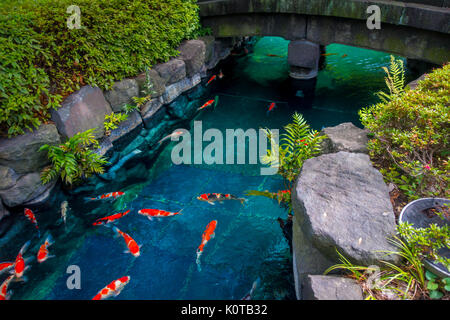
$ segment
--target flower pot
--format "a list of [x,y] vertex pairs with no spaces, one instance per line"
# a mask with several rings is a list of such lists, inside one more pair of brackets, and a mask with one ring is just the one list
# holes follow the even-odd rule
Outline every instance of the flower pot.
[[[425,228],[434,223],[439,226],[450,225],[449,219],[442,220],[439,216],[429,217],[422,211],[437,206],[441,206],[446,203],[450,205],[450,200],[443,198],[422,198],[408,203],[402,210],[399,219],[399,223],[404,222],[411,223],[413,228]],[[433,273],[443,278],[450,277],[450,270],[440,263],[425,259],[424,262],[425,267]],[[438,252],[438,254],[446,258],[450,258],[450,250],[446,248],[441,248]]]

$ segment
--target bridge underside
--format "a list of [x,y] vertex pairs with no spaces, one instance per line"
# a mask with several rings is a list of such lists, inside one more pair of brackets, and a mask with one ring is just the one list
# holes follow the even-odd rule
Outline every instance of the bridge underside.
[[434,31],[384,23],[381,24],[381,29],[368,30],[365,20],[352,19],[329,16],[306,15],[287,13],[247,13],[243,14],[234,14],[215,16],[202,16],[202,25],[211,28],[213,35],[217,37],[264,36],[279,36],[289,40],[296,40],[303,39],[323,45],[336,43],[393,53],[409,58],[425,61],[437,64],[442,64],[450,60],[450,43],[448,34]]

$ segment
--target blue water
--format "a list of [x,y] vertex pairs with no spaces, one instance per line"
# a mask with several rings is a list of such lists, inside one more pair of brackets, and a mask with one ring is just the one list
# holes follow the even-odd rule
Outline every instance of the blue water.
[[[13,260],[23,243],[32,238],[32,245],[25,256],[34,256],[45,236],[50,232],[56,241],[49,251],[57,256],[39,265],[33,260],[27,283],[12,283],[11,288],[14,292],[12,299],[90,299],[102,288],[114,280],[126,275],[131,276],[131,281],[116,299],[241,299],[249,290],[258,277],[261,281],[255,292],[254,299],[294,299],[291,253],[276,218],[287,218],[287,212],[274,201],[261,197],[249,197],[244,206],[234,200],[214,205],[196,200],[200,194],[214,192],[229,193],[242,197],[247,189],[277,191],[286,188],[279,176],[263,176],[259,175],[260,165],[221,165],[217,164],[173,165],[171,160],[172,142],[165,147],[155,161],[143,157],[129,163],[117,173],[117,178],[110,182],[95,178],[88,184],[73,190],[55,192],[47,204],[35,211],[43,238],[37,239],[35,230],[20,213],[15,216],[12,227],[0,240],[0,261]],[[389,54],[338,45],[328,45],[327,52],[339,53],[327,57],[327,67],[319,73],[313,99],[295,98],[295,91],[302,90],[309,96],[309,84],[292,83],[287,74],[287,40],[267,37],[258,41],[250,54],[237,58],[221,66],[226,76],[212,83],[210,90],[202,99],[206,101],[218,96],[220,101],[216,109],[201,111],[194,120],[202,121],[203,132],[209,128],[225,129],[280,128],[290,122],[293,111],[301,112],[314,129],[350,121],[360,126],[356,110],[377,101],[372,93],[384,87],[382,66],[389,65]],[[117,227],[132,236],[142,248],[138,259],[122,251],[126,249],[122,238],[115,238],[112,228],[91,226],[97,218],[128,210],[133,211],[117,222]],[[202,270],[198,271],[195,262],[203,231],[211,220],[218,220],[215,236],[205,247],[201,260]],[[156,208],[169,211],[184,210],[181,215],[151,221],[136,213],[140,208]],[[81,289],[68,289],[66,283],[68,276],[66,270],[69,265],[78,265],[81,271]],[[84,202],[83,198],[118,190],[127,194],[114,202]],[[70,209],[66,228],[58,222],[60,203],[68,199]],[[271,113],[265,114],[270,101],[275,101],[278,105]],[[275,54],[282,57],[268,57],[267,54]]]

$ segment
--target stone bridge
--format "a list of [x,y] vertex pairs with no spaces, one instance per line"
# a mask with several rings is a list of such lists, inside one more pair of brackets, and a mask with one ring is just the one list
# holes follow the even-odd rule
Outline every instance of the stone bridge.
[[[409,58],[440,64],[448,62],[450,57],[450,0],[419,0],[401,1],[379,0],[372,1],[362,0],[199,0],[200,14],[204,26],[211,28],[213,35],[218,37],[265,36],[279,36],[292,41],[289,49],[298,47],[298,52],[304,52],[308,45],[325,45],[337,43],[387,52],[396,54]],[[367,20],[374,13],[366,11],[370,5],[377,5],[380,9],[380,29],[368,29]],[[293,54],[289,54],[289,62],[294,66],[296,58]],[[306,68],[312,67],[306,64]]]

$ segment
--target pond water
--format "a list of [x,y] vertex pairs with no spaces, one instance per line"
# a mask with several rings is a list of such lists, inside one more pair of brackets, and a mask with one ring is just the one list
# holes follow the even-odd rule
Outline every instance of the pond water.
[[[76,192],[55,192],[46,206],[34,210],[41,229],[40,240],[32,225],[20,214],[15,215],[13,226],[0,240],[0,261],[12,261],[23,244],[31,238],[31,245],[25,256],[35,256],[40,245],[50,232],[56,242],[48,250],[56,256],[39,265],[35,260],[30,262],[31,268],[26,274],[29,280],[24,283],[12,283],[10,287],[14,292],[12,299],[91,299],[102,288],[114,280],[126,275],[131,276],[131,281],[116,299],[241,299],[249,290],[256,279],[261,279],[254,293],[254,299],[294,299],[292,264],[289,246],[276,219],[287,217],[287,212],[274,201],[261,197],[248,197],[243,205],[238,201],[227,201],[213,205],[195,199],[199,194],[216,192],[228,193],[243,197],[247,189],[277,191],[285,188],[279,176],[260,176],[260,165],[240,165],[172,164],[171,152],[176,142],[170,142],[155,160],[132,161],[117,172],[116,180],[108,182],[96,179],[94,185],[83,186]],[[231,59],[221,67],[226,77],[210,83],[211,91],[203,97],[205,101],[218,96],[220,101],[215,109],[207,109],[199,113],[194,120],[202,122],[203,132],[209,128],[224,129],[281,128],[290,122],[294,111],[300,112],[315,130],[349,121],[360,127],[357,110],[376,101],[373,93],[384,88],[384,74],[380,67],[389,65],[390,58],[388,54],[340,45],[327,46],[327,65],[319,74],[314,91],[311,83],[296,83],[288,78],[287,51],[288,42],[280,38],[265,37],[259,40],[249,54]],[[141,247],[141,255],[137,258],[123,252],[126,248],[122,238],[115,238],[113,229],[91,224],[97,218],[128,210],[132,211],[115,225],[134,238]],[[201,260],[201,272],[196,267],[196,251],[207,224],[213,220],[218,220],[215,235],[205,247]],[[136,213],[141,208],[155,208],[174,212],[183,209],[182,214],[151,221]],[[66,282],[69,276],[66,272],[68,265],[78,265],[81,272],[81,289],[68,289]],[[84,197],[98,195],[120,190],[126,194],[115,201],[84,201]],[[58,221],[60,205],[63,200],[68,200],[70,209],[66,227]],[[276,108],[269,113],[265,112],[271,102],[276,102]]]

